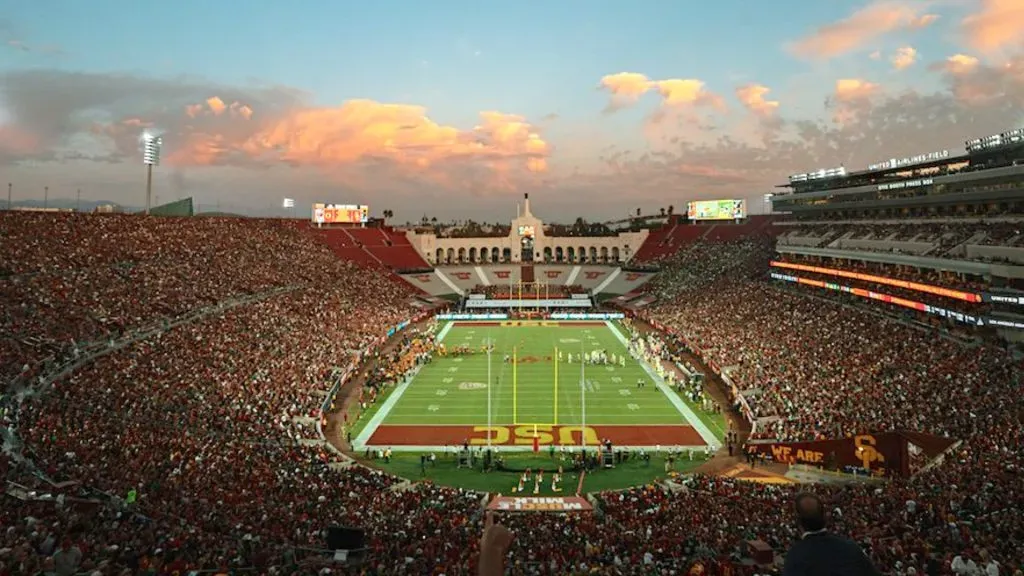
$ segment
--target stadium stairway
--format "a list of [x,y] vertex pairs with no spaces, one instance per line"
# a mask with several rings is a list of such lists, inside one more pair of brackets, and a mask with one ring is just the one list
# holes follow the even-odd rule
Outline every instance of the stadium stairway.
[[474,271],[480,281],[480,284],[484,286],[490,286],[491,283],[487,276],[484,272],[481,266],[475,266]]

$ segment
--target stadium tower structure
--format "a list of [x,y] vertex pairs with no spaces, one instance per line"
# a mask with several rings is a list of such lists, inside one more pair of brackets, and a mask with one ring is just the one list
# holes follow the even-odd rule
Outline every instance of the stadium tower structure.
[[[858,287],[881,293],[855,295],[885,302],[882,309],[898,306],[915,309],[921,317],[962,328],[968,326],[990,328],[987,333],[1020,342],[1024,325],[1024,293],[1015,290],[1024,286],[1024,236],[1016,232],[1024,222],[1024,128],[966,141],[962,154],[946,150],[905,158],[884,160],[856,172],[842,167],[793,175],[771,199],[776,214],[777,258],[772,264],[772,279],[848,292]],[[907,286],[902,278],[928,278],[932,284]],[[897,290],[914,302],[893,302]],[[870,277],[856,277],[855,273],[870,272]]]

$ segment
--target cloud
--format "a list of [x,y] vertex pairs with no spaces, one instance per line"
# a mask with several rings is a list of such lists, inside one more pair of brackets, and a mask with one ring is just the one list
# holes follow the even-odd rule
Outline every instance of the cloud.
[[979,64],[979,59],[972,56],[961,54],[956,54],[949,57],[944,61],[934,64],[930,67],[933,70],[941,70],[951,74],[957,74],[968,73],[975,69]]
[[1024,4],[1019,0],[980,0],[980,10],[976,13],[968,16],[962,22],[962,28],[969,45],[979,52],[989,53],[1002,48],[1011,47],[1019,47],[1024,45]]
[[836,81],[835,90],[834,94],[837,100],[846,102],[865,99],[877,93],[880,87],[876,84],[862,79],[841,79]]
[[789,44],[786,49],[796,56],[809,59],[828,59],[863,48],[871,41],[895,31],[925,27],[935,22],[939,18],[932,14],[921,14],[921,6],[897,1],[877,1],[855,12],[842,20],[821,27],[804,37]]
[[903,70],[910,67],[917,61],[918,55],[917,50],[910,46],[905,46],[897,49],[894,55],[890,58],[890,62],[896,70]]
[[[497,219],[509,213],[510,204],[501,191],[529,191],[539,216],[564,220],[621,216],[629,207],[655,208],[694,199],[746,197],[754,210],[761,194],[794,173],[843,164],[853,171],[883,159],[947,148],[958,154],[964,140],[1024,125],[1024,58],[1016,57],[996,64],[959,53],[920,69],[925,78],[902,92],[851,73],[830,86],[825,106],[796,105],[755,84],[733,87],[744,114],[716,114],[713,122],[681,115],[679,123],[662,122],[657,143],[647,138],[650,122],[637,123],[634,134],[623,122],[601,123],[592,118],[559,120],[549,133],[521,115],[484,111],[473,124],[455,126],[430,117],[421,106],[358,100],[323,106],[301,91],[281,86],[226,86],[188,78],[163,79],[37,71],[0,74],[0,161],[18,189],[92,187],[105,199],[132,202],[138,195],[137,137],[146,127],[165,129],[166,166],[158,172],[156,186],[184,188],[209,202],[278,204],[282,188],[301,200],[364,201],[396,210],[400,220],[428,215]],[[602,83],[613,98],[662,97],[665,89],[683,112],[694,109],[694,84],[659,84],[645,76],[633,84],[614,74]],[[758,103],[780,99],[788,106],[762,108]],[[45,162],[76,159],[72,165]]]
[[743,106],[755,114],[762,116],[770,116],[776,112],[779,106],[779,101],[774,101],[766,100],[765,95],[772,90],[762,85],[756,84],[749,84],[736,89],[736,94]]
[[707,90],[705,82],[697,79],[674,79],[652,80],[643,74],[631,72],[623,72],[604,76],[600,81],[599,88],[611,93],[611,100],[605,112],[610,112],[634,103],[643,95],[651,91],[657,92],[661,97],[663,106],[669,107],[690,106],[709,106],[724,110],[725,103],[721,96]]
[[612,100],[609,106],[608,111],[636,102],[640,97],[651,89],[652,85],[648,77],[644,74],[628,72],[621,72],[616,74],[606,75],[600,80],[599,88],[608,91],[612,96]]
[[978,59],[967,55],[957,54],[948,58],[944,62],[933,64],[930,68],[941,72],[949,86],[953,96],[958,102],[971,107],[988,107],[1006,103],[1014,105],[1018,109],[1007,112],[1007,123],[1012,124],[1024,123],[1020,110],[1024,108],[1024,56],[1018,56],[998,65],[988,66],[982,65]]
[[225,87],[189,79],[161,80],[122,75],[80,74],[57,71],[22,71],[0,76],[0,98],[11,116],[14,128],[33,135],[45,148],[69,155],[73,139],[76,154],[82,154],[82,133],[92,136],[85,153],[134,161],[138,153],[138,135],[145,126],[164,130],[165,163],[179,167],[220,166],[262,167],[280,165],[313,168],[329,175],[358,180],[390,173],[395,180],[413,181],[417,178],[455,189],[492,190],[516,188],[520,182],[546,171],[552,149],[537,127],[521,116],[491,111],[482,112],[477,126],[465,130],[433,121],[422,106],[383,103],[365,99],[347,101],[332,107],[310,105],[307,94],[281,87]]

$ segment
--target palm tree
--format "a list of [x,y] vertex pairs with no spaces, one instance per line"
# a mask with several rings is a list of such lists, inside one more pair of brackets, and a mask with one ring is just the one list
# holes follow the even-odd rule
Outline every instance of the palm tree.
[[637,208],[636,210],[636,214],[638,218],[641,214],[641,208]]
[[673,205],[669,205],[668,208],[667,213],[668,211],[668,215],[672,215],[674,212],[674,207]]
[[666,208],[662,207],[660,209],[660,214],[661,216],[665,216],[666,214]]

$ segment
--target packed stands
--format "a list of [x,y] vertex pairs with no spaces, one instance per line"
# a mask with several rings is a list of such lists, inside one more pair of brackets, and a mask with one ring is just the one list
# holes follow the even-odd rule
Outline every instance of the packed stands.
[[[3,341],[4,381],[15,380],[0,417],[4,428],[16,428],[26,445],[20,457],[0,457],[0,472],[10,481],[0,513],[0,573],[125,573],[248,568],[254,573],[315,573],[325,566],[302,551],[322,547],[321,530],[332,524],[363,526],[368,532],[369,559],[362,573],[472,575],[482,522],[480,494],[422,484],[402,488],[397,479],[345,462],[344,458],[299,441],[315,438],[319,404],[336,368],[352,368],[373,386],[386,385],[414,363],[429,343],[413,332],[373,370],[362,368],[364,359],[378,355],[384,329],[410,317],[404,288],[383,274],[337,259],[315,233],[272,221],[153,219],[144,217],[4,214],[2,256]],[[759,240],[699,243],[662,264],[667,281],[651,283],[658,302],[643,314],[673,330],[677,346],[686,346],[714,366],[735,366],[733,374],[758,417],[776,417],[758,431],[779,438],[814,438],[871,429],[914,428],[964,441],[931,471],[885,484],[818,488],[834,510],[834,529],[857,540],[886,574],[949,573],[957,555],[1000,562],[1000,574],[1013,574],[1024,562],[1020,547],[1024,429],[1019,363],[993,347],[968,348],[838,305],[783,292],[750,275],[768,255]],[[513,515],[502,519],[515,533],[511,574],[616,574],[687,573],[751,575],[762,570],[737,563],[743,542],[759,537],[781,553],[798,535],[785,501],[798,489],[698,475],[682,480],[688,489],[670,493],[654,485],[599,495],[601,515]],[[80,365],[66,377],[50,379],[76,358]],[[61,494],[55,501],[41,501],[44,491]],[[57,489],[48,480],[79,482]],[[20,485],[36,495],[15,498]]]

